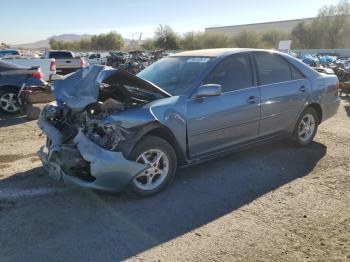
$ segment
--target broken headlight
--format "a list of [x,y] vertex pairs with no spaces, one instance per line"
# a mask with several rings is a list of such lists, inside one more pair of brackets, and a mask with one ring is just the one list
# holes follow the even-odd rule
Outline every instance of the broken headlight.
[[118,147],[119,144],[126,139],[126,137],[129,133],[129,131],[124,128],[122,128],[119,124],[115,123],[100,123],[102,124],[97,124],[89,126],[87,133],[89,138],[95,143],[104,148],[110,150],[115,151]]

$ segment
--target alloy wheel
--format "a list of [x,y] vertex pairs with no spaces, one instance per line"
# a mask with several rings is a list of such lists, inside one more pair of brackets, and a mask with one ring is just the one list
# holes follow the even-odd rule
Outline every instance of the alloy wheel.
[[3,93],[0,98],[0,108],[6,112],[11,113],[17,112],[19,109],[17,97],[15,93]]
[[302,119],[300,122],[299,128],[298,131],[298,136],[301,142],[307,142],[313,135],[315,130],[316,122],[314,116],[311,114],[306,114]]
[[146,151],[139,155],[136,161],[143,164],[147,165],[146,169],[136,177],[135,177],[133,181],[136,187],[142,190],[149,191],[153,190],[160,186],[166,179],[168,175],[169,171],[169,161],[168,157],[165,153],[158,149],[152,149]]

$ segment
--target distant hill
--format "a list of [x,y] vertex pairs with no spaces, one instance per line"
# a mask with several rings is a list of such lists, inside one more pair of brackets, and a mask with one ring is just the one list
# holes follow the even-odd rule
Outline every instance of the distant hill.
[[31,43],[27,43],[23,44],[12,45],[12,47],[17,48],[21,47],[25,48],[36,49],[50,48],[49,44],[49,40],[52,39],[69,42],[78,41],[82,39],[86,39],[91,38],[92,35],[84,34],[85,35],[71,34],[63,34],[61,35],[53,36],[46,39]]

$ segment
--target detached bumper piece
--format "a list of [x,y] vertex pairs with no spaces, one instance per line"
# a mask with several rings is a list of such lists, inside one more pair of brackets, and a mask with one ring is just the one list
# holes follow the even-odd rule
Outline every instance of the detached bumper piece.
[[67,184],[89,189],[111,192],[122,192],[132,179],[146,168],[145,165],[125,159],[122,153],[110,151],[102,148],[90,140],[80,131],[74,139],[74,144],[70,145],[60,144],[62,140],[59,130],[46,121],[41,119],[39,125],[47,135],[52,142],[50,148],[44,146],[39,150],[38,154],[45,168],[51,176],[58,180],[62,180]]

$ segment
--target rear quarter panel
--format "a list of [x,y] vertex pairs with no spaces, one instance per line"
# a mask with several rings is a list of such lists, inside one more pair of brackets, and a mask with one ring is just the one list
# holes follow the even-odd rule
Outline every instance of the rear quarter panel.
[[331,75],[319,74],[319,76],[313,79],[312,84],[312,88],[311,103],[316,103],[320,105],[322,110],[322,121],[326,120],[337,112],[340,102],[339,93],[337,85],[337,78],[335,75]]
[[46,81],[48,81],[51,75],[56,73],[56,71],[52,71],[50,70],[52,59],[25,59],[19,58],[21,59],[8,59],[4,60],[4,61],[20,66],[30,67],[35,66],[40,66],[40,69],[43,74],[43,79]]

